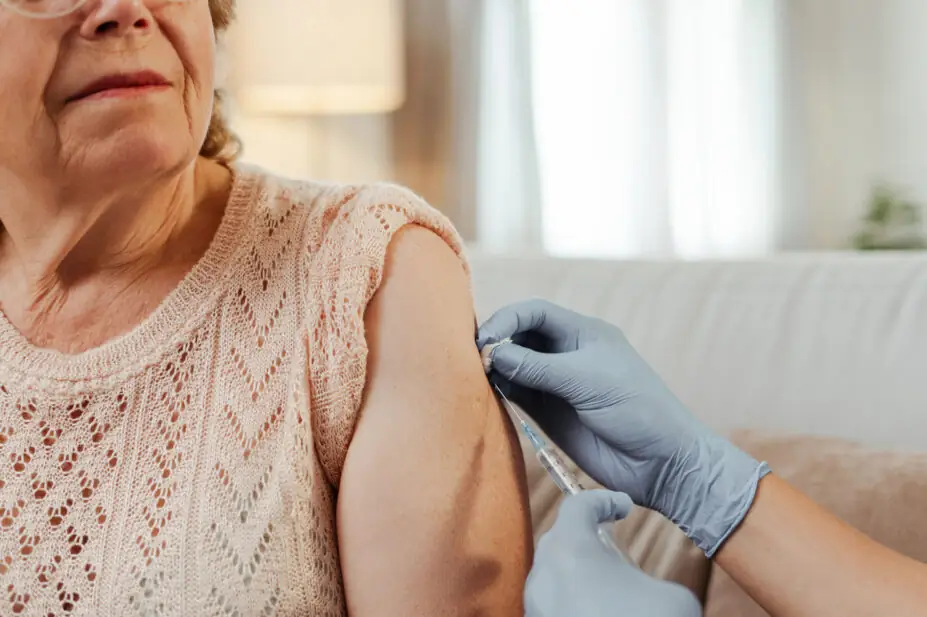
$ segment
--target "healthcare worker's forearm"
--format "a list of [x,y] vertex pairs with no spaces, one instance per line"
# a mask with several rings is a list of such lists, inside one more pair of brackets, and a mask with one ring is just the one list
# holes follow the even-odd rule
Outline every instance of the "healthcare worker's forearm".
[[738,529],[715,556],[715,562],[774,617],[872,617],[890,615],[927,616],[927,566],[903,556],[875,542],[830,514],[780,478],[770,474],[761,483],[753,507]]

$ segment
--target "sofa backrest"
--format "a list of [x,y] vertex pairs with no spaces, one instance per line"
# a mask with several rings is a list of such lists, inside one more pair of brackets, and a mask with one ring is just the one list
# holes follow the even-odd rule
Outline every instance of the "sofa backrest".
[[742,428],[775,432],[834,436],[875,446],[927,451],[927,258],[919,255],[799,255],[747,262],[628,262],[569,260],[540,257],[497,257],[475,253],[470,254],[478,316],[482,320],[505,303],[540,296],[579,311],[592,314],[621,326],[633,343],[696,414],[722,433]]

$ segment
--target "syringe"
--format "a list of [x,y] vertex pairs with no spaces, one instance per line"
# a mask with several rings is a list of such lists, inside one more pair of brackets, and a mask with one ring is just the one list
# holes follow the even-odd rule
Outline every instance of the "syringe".
[[[549,445],[532,427],[530,422],[524,415],[505,395],[498,386],[492,384],[495,389],[513,421],[525,434],[535,451],[538,461],[564,495],[574,495],[586,490],[567,466],[555,448]],[[612,532],[613,522],[605,522],[598,527],[598,535],[601,541],[618,556],[628,563],[634,563],[616,544]]]

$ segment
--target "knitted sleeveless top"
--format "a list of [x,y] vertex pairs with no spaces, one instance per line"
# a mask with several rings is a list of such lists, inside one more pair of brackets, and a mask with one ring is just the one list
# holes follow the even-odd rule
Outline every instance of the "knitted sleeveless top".
[[392,185],[348,187],[288,181],[239,165],[225,216],[207,253],[149,318],[129,333],[86,353],[68,355],[32,346],[0,315],[0,615],[59,616],[342,616],[346,610],[337,548],[334,498],[364,388],[367,354],[363,315],[381,280],[388,243],[397,230],[410,222],[432,229],[462,255],[461,243],[447,220],[409,191]]

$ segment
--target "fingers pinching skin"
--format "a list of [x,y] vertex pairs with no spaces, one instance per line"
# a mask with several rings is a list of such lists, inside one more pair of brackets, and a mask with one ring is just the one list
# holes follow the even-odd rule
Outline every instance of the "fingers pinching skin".
[[568,359],[561,354],[549,354],[536,351],[519,345],[515,343],[507,342],[492,349],[489,358],[490,367],[504,378],[518,385],[543,392],[552,393],[557,385],[568,378],[570,370]]
[[558,336],[563,330],[571,328],[579,315],[543,299],[533,299],[512,304],[497,311],[479,328],[477,342],[479,348],[528,332],[535,332],[547,336]]

